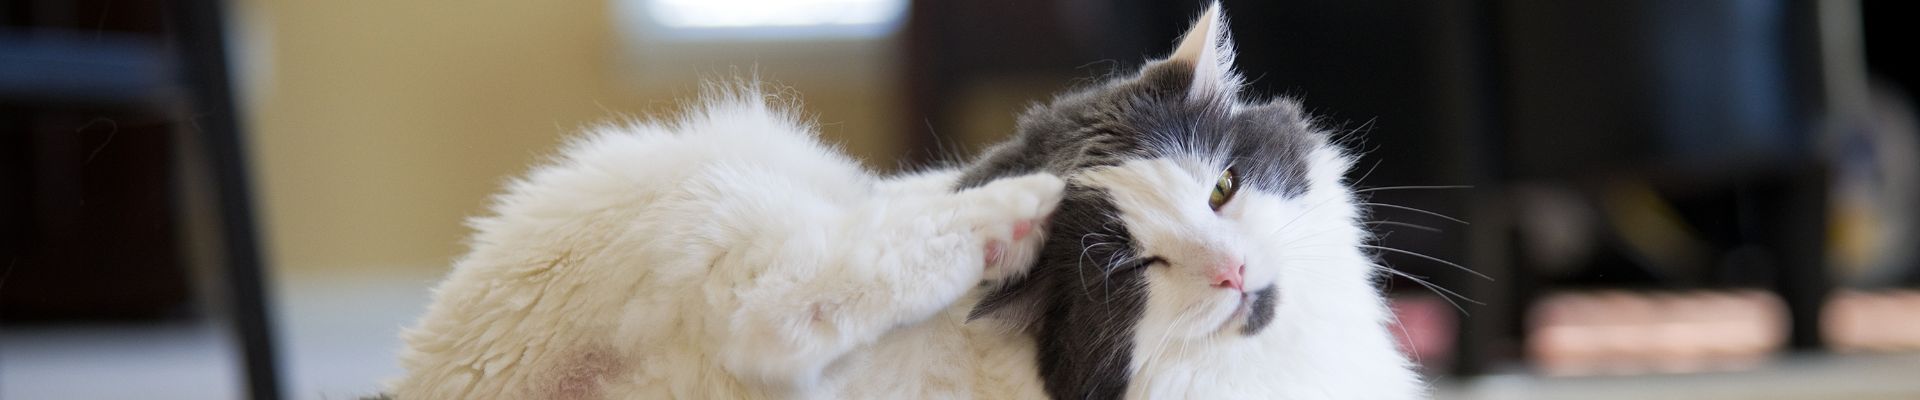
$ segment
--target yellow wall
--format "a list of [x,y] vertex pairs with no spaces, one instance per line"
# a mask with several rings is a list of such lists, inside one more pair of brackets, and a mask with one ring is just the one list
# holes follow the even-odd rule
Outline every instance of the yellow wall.
[[[896,80],[890,73],[891,44],[884,41],[820,46],[856,48],[854,60],[844,48],[833,54],[719,54],[689,55],[687,50],[641,51],[622,56],[630,47],[618,38],[605,1],[242,0],[236,28],[242,35],[241,54],[259,202],[272,266],[297,273],[406,268],[442,269],[464,249],[462,219],[480,212],[486,198],[504,179],[525,169],[578,127],[622,114],[666,110],[695,91],[698,78],[726,75],[729,66],[752,67],[794,88],[821,119],[827,139],[847,143],[851,152],[881,167],[891,166],[901,141],[895,134]],[[857,66],[858,77],[836,72],[834,66]]]

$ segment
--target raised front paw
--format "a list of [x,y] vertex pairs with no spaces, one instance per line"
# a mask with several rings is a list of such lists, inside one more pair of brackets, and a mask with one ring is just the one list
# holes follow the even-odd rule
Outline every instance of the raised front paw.
[[1047,173],[1040,173],[1020,177],[1001,179],[961,193],[963,205],[968,212],[975,234],[980,240],[985,263],[984,280],[992,282],[1023,274],[1032,266],[1045,239],[1046,221],[1061,199],[1065,184],[1060,178]]

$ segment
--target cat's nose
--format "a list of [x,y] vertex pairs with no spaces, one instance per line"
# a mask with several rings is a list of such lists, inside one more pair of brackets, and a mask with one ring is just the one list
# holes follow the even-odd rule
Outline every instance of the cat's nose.
[[1243,280],[1245,269],[1245,263],[1233,262],[1223,264],[1212,271],[1210,281],[1213,287],[1225,289],[1230,288],[1235,290],[1244,292],[1243,285]]

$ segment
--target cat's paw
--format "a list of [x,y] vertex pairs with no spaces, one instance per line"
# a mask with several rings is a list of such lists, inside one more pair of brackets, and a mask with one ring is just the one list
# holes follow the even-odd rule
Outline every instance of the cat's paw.
[[1046,221],[1062,199],[1065,182],[1051,174],[1041,173],[1013,178],[1001,179],[964,192],[962,200],[969,213],[975,236],[980,239],[984,263],[983,280],[993,282],[1023,274],[1032,266],[1045,239]]

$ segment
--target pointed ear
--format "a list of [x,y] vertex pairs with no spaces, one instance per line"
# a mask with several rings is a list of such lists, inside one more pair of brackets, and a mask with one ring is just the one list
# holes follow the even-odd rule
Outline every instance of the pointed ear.
[[1233,95],[1240,85],[1240,77],[1232,69],[1234,49],[1228,34],[1228,28],[1218,2],[1213,2],[1184,35],[1179,45],[1166,61],[1186,63],[1194,68],[1194,80],[1189,93],[1196,98]]

